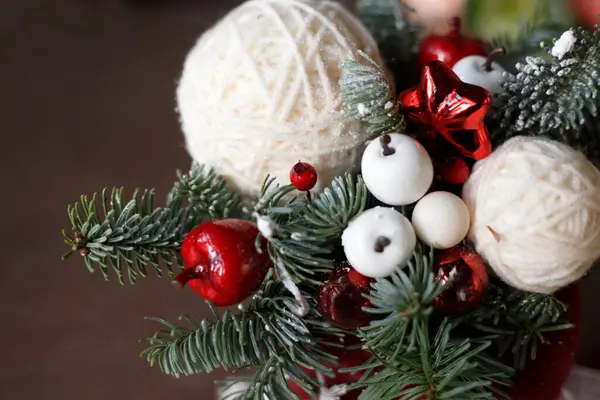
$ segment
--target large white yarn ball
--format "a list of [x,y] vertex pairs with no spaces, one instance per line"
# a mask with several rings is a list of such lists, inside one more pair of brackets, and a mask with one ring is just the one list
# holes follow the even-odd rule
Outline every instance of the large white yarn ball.
[[496,274],[507,283],[522,290],[544,293],[551,293],[581,278],[600,256],[600,172],[583,154],[561,143],[540,137],[517,137],[507,141],[487,158],[476,163],[469,179],[464,186],[462,196],[471,214],[471,225],[468,237],[474,242],[476,249],[487,261]]
[[234,9],[209,31],[202,35],[187,57],[177,91],[178,108],[188,151],[196,162],[213,167],[244,193],[250,195],[256,195],[267,174],[277,178],[280,184],[289,183],[289,170],[299,159],[312,164],[320,174],[316,190],[328,185],[334,177],[357,169],[368,136],[362,124],[342,113],[342,97],[339,85],[340,72],[339,63],[347,59],[357,59],[357,50],[362,50],[375,60],[380,60],[374,39],[362,24],[338,2],[318,0],[250,0]]

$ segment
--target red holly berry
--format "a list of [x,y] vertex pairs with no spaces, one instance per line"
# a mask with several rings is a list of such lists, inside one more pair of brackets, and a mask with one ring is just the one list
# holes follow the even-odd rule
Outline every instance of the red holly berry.
[[468,178],[470,174],[469,166],[463,158],[459,157],[448,157],[442,162],[436,165],[440,177],[443,182],[453,185],[461,185],[465,183]]
[[450,249],[439,251],[436,255],[433,271],[437,279],[443,282],[451,281],[444,290],[434,301],[434,306],[437,310],[447,314],[462,314],[471,310],[480,305],[485,298],[488,284],[488,276],[485,263],[482,257],[474,251],[461,246],[457,246]]
[[309,191],[316,185],[318,177],[317,173],[315,169],[311,164],[304,162],[299,162],[294,165],[290,171],[290,180],[293,185],[300,191]]
[[450,21],[451,31],[446,35],[433,35],[429,36],[423,40],[420,46],[418,57],[419,67],[422,68],[431,61],[438,60],[443,62],[450,67],[453,67],[456,62],[465,57],[473,55],[487,56],[490,47],[484,42],[478,39],[465,37],[461,33],[461,22],[460,18],[454,18]]
[[321,286],[318,295],[318,308],[323,317],[333,325],[337,326],[344,329],[352,330],[368,324],[371,320],[371,314],[362,310],[363,307],[368,306],[371,302],[363,295],[368,293],[371,280],[347,266],[338,266],[330,275],[326,282]]
[[260,254],[256,248],[255,242],[259,232],[256,225],[252,222],[236,219],[223,219],[204,222],[192,230],[183,241],[181,253],[186,269],[174,279],[182,286],[187,284],[203,298],[212,302],[217,306],[226,306],[238,303],[252,294],[260,284],[271,266],[271,262],[266,249],[266,242],[262,240],[263,250]]

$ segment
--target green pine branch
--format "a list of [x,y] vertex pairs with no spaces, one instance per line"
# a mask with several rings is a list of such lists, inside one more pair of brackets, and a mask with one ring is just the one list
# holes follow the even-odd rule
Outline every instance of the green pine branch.
[[154,268],[158,277],[162,276],[164,267],[170,276],[174,275],[173,267],[181,264],[179,250],[186,233],[207,218],[226,217],[233,213],[239,214],[240,203],[238,196],[226,187],[224,179],[209,169],[194,165],[189,174],[178,173],[178,179],[164,207],[155,207],[155,190],[136,190],[130,199],[126,199],[122,188],[104,189],[100,194],[96,193],[90,197],[82,195],[79,201],[68,206],[68,213],[71,225],[70,230],[63,230],[64,242],[71,248],[63,257],[63,260],[76,252],[82,256],[87,267],[92,272],[99,269],[105,280],[109,280],[109,270],[113,270],[122,285],[126,275],[130,283],[135,283],[139,277],[147,277],[149,266]]
[[365,371],[360,380],[351,387],[365,387],[359,399],[366,400],[397,399],[400,393],[402,398],[411,400],[424,399],[497,399],[496,394],[507,397],[502,388],[510,385],[510,377],[513,371],[508,367],[488,356],[485,352],[491,345],[490,341],[473,341],[469,339],[457,339],[452,333],[452,324],[445,319],[431,339],[428,321],[420,321],[416,326],[415,334],[418,345],[414,350],[400,353],[389,348],[381,349],[374,352],[375,356],[366,365],[344,371]]
[[[571,137],[587,120],[596,116],[599,103],[598,95],[600,84],[600,34],[597,30],[589,32],[582,28],[571,30],[575,38],[574,46],[561,58],[551,56],[551,46],[544,47],[550,57],[527,57],[525,63],[519,63],[516,67],[518,74],[508,75],[503,83],[504,92],[499,97],[500,106],[496,108],[491,116],[499,123],[499,128],[494,134],[494,139],[500,142],[518,134],[544,135],[571,144]],[[585,148],[591,144],[586,142],[576,144]]]
[[395,132],[403,132],[405,128],[405,121],[404,116],[401,112],[401,104],[396,99],[396,93],[391,80],[384,70],[367,55],[361,52],[361,56],[365,59],[366,63],[361,63],[354,60],[347,60],[341,63],[341,75],[340,84],[344,100],[344,111],[348,116],[367,123],[367,132],[372,135]]
[[388,278],[378,279],[372,286],[368,298],[372,305],[364,310],[384,318],[374,320],[369,326],[361,329],[368,348],[374,351],[381,349],[393,349],[393,353],[397,354],[403,351],[413,351],[418,344],[418,326],[434,312],[433,301],[444,289],[444,284],[437,279],[432,271],[433,261],[433,251],[426,255],[417,250],[406,268],[399,269]]
[[514,368],[518,370],[524,369],[528,360],[535,360],[540,345],[549,344],[546,335],[551,332],[570,329],[574,326],[561,320],[567,310],[567,305],[559,300],[554,295],[525,292],[500,283],[493,283],[489,286],[486,300],[482,306],[469,315],[461,318],[488,337],[492,337],[497,353],[501,357],[512,353]]
[[334,266],[331,254],[336,247],[340,245],[341,235],[351,220],[363,212],[367,204],[368,192],[362,178],[346,174],[345,176],[335,178],[331,185],[312,200],[302,201],[290,200],[282,205],[282,201],[295,189],[290,185],[276,188],[271,186],[272,180],[268,180],[263,188],[262,195],[255,208],[255,217],[268,219],[272,226],[272,234],[267,237],[269,244],[269,252],[276,265],[282,265],[293,281],[299,284],[321,285],[322,281],[317,274],[330,272]]
[[269,275],[246,308],[239,306],[240,312],[235,315],[229,312],[219,315],[214,307],[209,303],[215,317],[213,321],[204,320],[198,323],[188,316],[183,317],[189,326],[179,326],[158,318],[148,318],[163,324],[166,328],[143,340],[151,344],[143,353],[151,366],[158,365],[165,374],[177,377],[212,371],[217,368],[228,370],[259,366],[244,397],[254,393],[280,394],[284,392],[290,396],[273,398],[295,398],[286,383],[286,376],[298,379],[297,383],[312,393],[318,386],[318,382],[312,379],[302,371],[301,366],[316,370],[326,375],[332,375],[331,369],[325,366],[323,362],[335,362],[335,358],[322,349],[322,342],[315,338],[320,334],[339,335],[340,331],[323,322],[314,309],[303,319],[289,310],[296,307],[294,298],[289,296],[284,286]]

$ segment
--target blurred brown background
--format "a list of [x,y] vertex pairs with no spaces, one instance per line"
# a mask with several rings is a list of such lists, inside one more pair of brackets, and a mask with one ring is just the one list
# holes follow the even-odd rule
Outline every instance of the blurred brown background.
[[[189,167],[175,113],[174,88],[185,55],[200,33],[239,1],[229,0],[146,1],[104,0],[1,0],[0,5],[0,131],[2,135],[2,225],[0,242],[3,252],[0,280],[0,400],[58,399],[124,399],[128,400],[209,399],[213,396],[212,382],[219,374],[178,379],[163,376],[157,368],[152,369],[138,356],[143,347],[135,341],[153,332],[156,326],[142,319],[149,314],[174,319],[185,311],[199,318],[208,312],[202,302],[190,291],[177,291],[166,282],[151,278],[133,286],[120,287],[116,282],[105,283],[99,274],[89,274],[77,256],[63,263],[59,256],[66,250],[59,231],[67,226],[66,205],[76,200],[80,193],[91,193],[105,186],[156,187],[160,197],[171,187],[175,169]],[[579,359],[583,365],[600,368],[600,276],[596,270],[585,281],[585,333]]]

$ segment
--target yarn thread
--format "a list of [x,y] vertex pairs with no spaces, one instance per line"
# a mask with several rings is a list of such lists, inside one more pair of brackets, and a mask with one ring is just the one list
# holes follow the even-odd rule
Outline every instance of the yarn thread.
[[520,136],[507,141],[487,158],[476,163],[469,179],[464,186],[462,196],[471,213],[471,225],[468,237],[498,276],[506,282],[520,289],[534,292],[551,293],[581,278],[600,256],[600,171],[581,153],[561,143],[540,137],[526,137]]
[[187,57],[177,92],[178,108],[188,150],[194,160],[213,167],[246,194],[256,195],[267,173],[279,179],[279,183],[288,183],[289,168],[299,160],[307,161],[317,168],[319,176],[316,190],[330,183],[334,177],[356,169],[367,137],[361,123],[342,114],[342,99],[338,81],[340,76],[339,63],[346,59],[355,59],[359,48],[379,61],[375,42],[366,28],[339,3],[331,1],[309,0],[251,0],[242,4],[201,37]]

